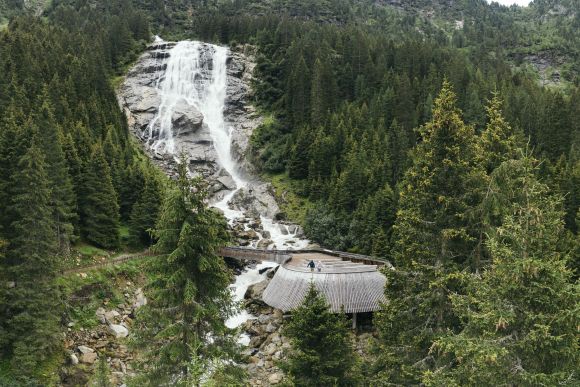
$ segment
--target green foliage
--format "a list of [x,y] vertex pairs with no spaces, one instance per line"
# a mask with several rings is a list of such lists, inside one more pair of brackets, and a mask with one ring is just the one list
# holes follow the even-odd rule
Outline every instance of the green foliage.
[[503,162],[509,160],[518,158],[520,156],[518,153],[523,144],[523,135],[513,130],[502,115],[501,106],[502,102],[496,92],[486,108],[488,121],[486,126],[479,139],[479,143],[478,156],[481,164],[488,175]]
[[[0,239],[7,242],[6,257],[0,261],[0,277],[2,282],[16,285],[0,287],[0,349],[2,357],[10,360],[10,372],[24,385],[54,385],[58,383],[58,369],[63,360],[61,326],[64,311],[62,298],[55,282],[60,269],[70,260],[71,244],[81,236],[104,247],[118,247],[118,220],[122,209],[128,218],[132,205],[143,189],[137,184],[128,184],[140,179],[128,170],[135,170],[135,151],[129,141],[125,119],[119,108],[109,81],[109,76],[125,65],[142,45],[135,41],[148,39],[148,32],[142,29],[147,20],[136,21],[129,17],[135,11],[126,2],[107,2],[109,7],[101,16],[89,19],[91,6],[78,3],[78,10],[54,1],[54,7],[47,11],[46,18],[27,16],[15,17],[0,34],[0,121]],[[122,27],[131,23],[131,48],[118,46],[118,50],[128,50],[127,56],[115,54],[109,43],[113,26]],[[116,11],[119,19],[109,25],[104,24]],[[121,3],[126,3],[122,12],[114,8]],[[151,165],[145,165],[139,170],[142,175]]]
[[59,277],[56,282],[66,302],[65,309],[66,320],[76,323],[72,329],[90,329],[99,326],[100,322],[95,314],[95,310],[107,303],[108,307],[116,307],[126,301],[122,291],[128,280],[135,284],[140,283],[144,280],[143,275],[148,262],[158,257],[150,257],[126,262],[122,264],[103,268],[86,272],[86,277],[82,277],[75,273]]
[[145,184],[140,196],[132,208],[130,220],[130,230],[132,243],[136,245],[143,245],[147,246],[153,243],[152,231],[158,218],[160,208],[163,196],[163,188],[161,180],[157,176],[150,174],[145,177]]
[[62,146],[63,141],[60,137],[62,136],[62,132],[57,126],[47,89],[45,88],[41,97],[38,102],[41,106],[40,111],[35,118],[36,125],[39,129],[39,134],[44,145],[44,152],[46,156],[47,170],[49,178],[49,184],[51,187],[51,196],[50,200],[53,213],[55,232],[59,242],[59,252],[62,254],[67,254],[70,248],[70,244],[74,241],[73,230],[73,223],[77,216],[75,212],[75,196],[71,179]]
[[304,221],[308,212],[314,205],[306,198],[296,193],[302,191],[301,182],[289,178],[287,174],[270,175],[269,174],[264,177],[269,180],[273,186],[275,195],[283,213],[287,219],[300,224],[304,224]]
[[106,161],[101,146],[96,146],[92,152],[91,158],[85,165],[83,169],[83,174],[79,196],[79,207],[83,236],[89,241],[101,247],[108,248],[114,248],[119,246],[119,209],[115,190],[113,185],[109,166]]
[[92,385],[96,387],[111,387],[112,383],[110,382],[110,378],[111,372],[104,353],[101,352],[94,375]]
[[58,249],[58,242],[52,214],[49,180],[44,157],[38,143],[38,134],[32,131],[32,144],[18,162],[19,171],[15,174],[12,206],[16,220],[10,225],[14,233],[7,254],[7,259],[2,260],[3,279],[11,282],[13,286],[3,287],[0,308],[4,317],[0,327],[1,344],[4,352],[11,354],[11,367],[18,380],[23,383],[35,383],[39,370],[58,353],[60,348],[59,313],[61,309],[60,296],[53,282],[58,270],[58,262],[55,256]]
[[333,246],[334,249],[341,250],[346,250],[350,244],[349,233],[349,219],[343,214],[336,214],[327,206],[319,204],[310,209],[307,213],[305,218],[304,227],[305,232],[315,241],[325,246]]
[[263,122],[253,133],[251,139],[251,148],[252,158],[255,164],[263,171],[269,173],[279,173],[285,171],[286,165],[286,158],[285,145],[288,140],[288,135],[282,134],[282,128],[279,122],[274,117],[266,117]]
[[218,250],[228,243],[228,235],[225,222],[220,215],[205,206],[207,192],[201,179],[191,180],[187,179],[187,163],[183,158],[179,165],[179,177],[176,185],[169,190],[163,203],[154,234],[157,239],[154,250],[163,255],[152,267],[154,277],[148,286],[150,301],[138,317],[140,328],[140,343],[146,346],[147,360],[142,382],[149,385],[157,385],[169,382],[175,385],[186,385],[191,378],[198,379],[202,374],[196,376],[190,362],[201,362],[198,367],[205,368],[205,362],[222,361],[226,362],[234,356],[236,345],[223,322],[235,311],[229,288],[230,276],[223,260],[218,254]]
[[397,270],[384,270],[387,280],[385,294],[388,301],[376,319],[381,339],[381,353],[376,364],[378,368],[377,381],[406,384],[419,382],[423,371],[436,365],[430,352],[431,343],[448,330],[454,331],[461,326],[449,300],[449,294],[461,291],[460,272],[468,268],[479,269],[473,253],[477,242],[478,226],[470,220],[469,213],[478,203],[484,175],[475,161],[476,139],[472,128],[465,125],[455,104],[456,98],[449,84],[446,80],[434,106],[432,120],[420,129],[422,140],[412,153],[412,164],[405,174],[403,179],[396,222],[394,226],[394,263]]
[[517,161],[507,161],[509,168],[497,168],[503,173],[507,172],[514,182],[507,187],[516,186],[522,191],[520,198],[510,202],[502,224],[487,242],[492,258],[492,266],[480,276],[472,275],[467,278],[467,294],[451,295],[453,307],[466,323],[464,328],[456,334],[446,334],[435,342],[432,352],[443,358],[445,366],[428,373],[426,379],[428,385],[493,385],[502,384],[533,385],[578,384],[577,368],[580,363],[577,338],[578,304],[579,289],[571,280],[572,274],[566,267],[568,255],[560,250],[563,225],[560,199],[550,195],[548,187],[537,180],[534,160],[527,157]]
[[284,327],[284,333],[291,341],[292,349],[286,362],[281,365],[287,373],[293,384],[299,386],[352,386],[362,382],[355,372],[355,365],[357,361],[350,335],[346,319],[342,313],[338,314],[331,313],[327,302],[315,287],[312,282],[302,304],[292,312],[292,317]]

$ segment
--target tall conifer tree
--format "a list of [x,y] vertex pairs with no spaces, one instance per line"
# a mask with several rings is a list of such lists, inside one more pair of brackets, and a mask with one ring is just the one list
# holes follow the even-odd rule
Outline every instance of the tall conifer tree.
[[230,277],[223,259],[219,255],[219,249],[228,242],[226,224],[221,216],[206,206],[207,191],[200,179],[188,180],[186,162],[183,157],[178,167],[179,177],[176,186],[169,191],[163,204],[155,233],[158,241],[154,247],[155,251],[162,255],[153,265],[154,279],[149,285],[150,301],[140,316],[142,323],[141,342],[147,346],[148,367],[144,380],[149,385],[158,385],[168,383],[175,385],[184,385],[193,378],[199,381],[191,364],[205,364],[223,356],[226,363],[232,353],[233,342],[223,321],[233,314],[233,303],[229,289]]
[[68,253],[73,237],[73,223],[77,215],[75,211],[75,207],[76,199],[71,179],[68,170],[67,162],[62,147],[63,137],[60,128],[58,127],[53,114],[53,109],[48,98],[48,92],[45,88],[39,101],[40,105],[40,111],[36,114],[35,119],[44,148],[51,195],[51,204],[54,220],[55,232],[59,241],[59,251],[64,254]]
[[521,196],[509,204],[503,223],[487,242],[492,259],[492,266],[480,276],[469,276],[467,295],[452,295],[453,308],[467,323],[460,333],[446,335],[437,341],[431,350],[441,357],[441,367],[428,374],[426,381],[431,385],[574,385],[579,383],[578,370],[580,363],[577,326],[580,316],[578,307],[579,289],[573,282],[571,272],[567,267],[568,256],[560,251],[561,241],[564,234],[562,204],[561,199],[550,196],[548,187],[538,181],[533,160],[529,157],[512,162],[500,171],[513,181],[505,186],[508,190],[518,186]]
[[14,194],[11,205],[17,217],[10,227],[15,231],[8,252],[9,265],[7,269],[7,275],[12,284],[6,294],[9,305],[4,316],[12,353],[12,368],[23,383],[34,383],[35,374],[40,364],[48,359],[57,351],[61,337],[59,332],[60,310],[58,299],[58,292],[53,283],[58,270],[58,262],[56,258],[58,243],[51,204],[50,180],[46,168],[45,158],[38,143],[38,135],[35,134],[30,147],[18,164],[18,171],[13,178]]
[[150,245],[154,240],[152,236],[152,232],[158,217],[163,197],[163,188],[160,179],[152,173],[145,178],[145,186],[137,201],[133,206],[130,219],[130,230],[133,243],[138,244]]
[[308,121],[309,116],[310,96],[310,74],[303,56],[301,56],[296,65],[292,70],[289,80],[289,111],[291,112],[292,122],[296,127]]
[[354,373],[355,369],[356,359],[350,337],[346,319],[343,314],[334,314],[330,312],[328,304],[312,283],[302,304],[293,311],[291,320],[284,326],[284,334],[291,339],[292,349],[287,360],[282,366],[289,375],[294,385],[301,386],[353,386],[360,382]]
[[478,157],[486,173],[490,174],[497,167],[504,161],[520,157],[519,150],[523,141],[523,134],[516,131],[508,124],[502,114],[501,106],[502,102],[498,94],[494,93],[486,108],[487,112],[487,124],[479,139],[479,148]]
[[119,207],[117,201],[117,196],[112,183],[109,166],[104,156],[101,145],[96,145],[93,149],[90,160],[83,167],[81,190],[79,200],[79,207],[81,215],[81,225],[82,235],[89,241],[105,248],[116,248],[119,244]]
[[334,107],[334,102],[336,98],[337,89],[336,80],[333,74],[331,66],[327,58],[321,56],[315,60],[312,76],[312,81],[310,102],[311,110],[311,122],[313,126],[323,125],[330,112]]
[[379,381],[406,384],[419,382],[423,371],[435,366],[433,357],[428,351],[434,340],[449,329],[457,329],[461,325],[450,305],[449,294],[458,290],[455,278],[460,271],[470,266],[475,244],[477,231],[467,215],[478,203],[478,192],[481,188],[482,171],[475,166],[475,138],[473,128],[465,125],[455,104],[457,99],[446,80],[433,108],[433,120],[420,129],[422,140],[412,154],[412,165],[403,178],[397,217],[394,227],[394,264],[397,269],[384,271],[388,279],[385,291],[387,301],[377,320],[382,351],[376,364]]

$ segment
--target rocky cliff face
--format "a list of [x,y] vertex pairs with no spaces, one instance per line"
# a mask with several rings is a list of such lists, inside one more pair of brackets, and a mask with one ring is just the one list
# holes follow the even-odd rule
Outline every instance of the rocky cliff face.
[[[191,174],[203,176],[209,184],[212,203],[220,203],[227,200],[227,209],[236,211],[227,215],[242,246],[289,248],[297,247],[303,236],[300,228],[296,226],[289,232],[289,225],[278,222],[272,226],[276,232],[266,231],[262,227],[250,228],[248,224],[262,225],[262,217],[278,220],[280,211],[271,185],[260,180],[246,157],[249,147],[249,138],[262,121],[252,104],[252,83],[255,64],[253,47],[248,45],[239,46],[228,51],[225,57],[223,48],[199,42],[177,43],[158,41],[150,46],[128,73],[124,82],[118,90],[118,100],[127,117],[130,130],[142,142],[144,150],[170,177],[176,175],[176,160],[181,153],[185,153]],[[228,137],[216,136],[216,127],[225,127],[230,129]],[[257,232],[256,238],[246,238],[249,231]],[[224,166],[224,159],[231,165],[229,169]],[[224,158],[224,148],[228,155]]]
[[[230,176],[220,168],[216,151],[203,115],[184,100],[177,101],[171,116],[171,125],[174,144],[173,155],[167,148],[153,145],[159,140],[161,123],[157,118],[159,112],[163,107],[160,85],[163,82],[171,50],[176,44],[164,41],[151,44],[127,75],[125,81],[118,91],[118,100],[127,117],[130,129],[136,137],[142,140],[145,149],[156,163],[170,175],[175,174],[175,155],[183,151],[187,155],[191,172],[205,176],[212,184],[212,193],[235,188]],[[251,88],[252,76],[255,65],[253,58],[254,48],[246,45],[230,51],[227,61],[227,85],[224,117],[232,129],[232,154],[242,170],[252,173],[252,167],[246,160],[250,137],[253,131],[262,122],[261,118],[250,103],[252,97]],[[203,45],[202,48],[208,55],[202,54],[202,60],[208,60],[207,64],[194,82],[205,82],[211,75],[211,45]]]

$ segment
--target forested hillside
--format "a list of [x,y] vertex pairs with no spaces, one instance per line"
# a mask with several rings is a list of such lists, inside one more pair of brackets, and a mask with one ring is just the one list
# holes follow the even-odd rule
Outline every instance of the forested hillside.
[[[167,182],[134,143],[113,88],[156,33],[167,39],[195,39],[256,50],[252,103],[264,120],[251,136],[251,163],[277,191],[286,220],[302,224],[307,237],[324,248],[367,254],[393,263],[394,269],[384,269],[386,302],[374,318],[375,333],[366,359],[355,354],[344,319],[332,313],[314,288],[284,331],[295,345],[287,363],[281,362],[290,385],[567,385],[578,384],[578,271],[580,267],[580,29],[578,0],[535,0],[528,8],[504,7],[481,0],[444,1],[308,0],[119,0],[111,1],[52,0],[39,18],[37,8],[13,1],[0,5],[0,23],[10,20],[0,35],[0,385],[59,385],[59,368],[66,362],[62,336],[73,309],[58,278],[79,244],[117,252],[154,245],[156,259],[146,270],[149,305],[136,317],[136,347],[140,352],[134,386],[176,382],[185,385],[244,385],[246,376],[237,365],[246,361],[223,322],[236,310],[227,287],[232,277],[217,251],[230,240],[221,216],[207,208],[207,192],[201,179],[190,180],[182,158],[176,183]],[[310,324],[332,328],[304,338],[299,333]],[[109,302],[109,293],[87,286],[83,294],[93,290]]]
[[[274,118],[258,130],[253,139],[256,163],[267,173],[287,173],[295,192],[308,200],[310,210],[304,219],[308,236],[328,247],[387,255],[390,230],[395,214],[401,175],[409,165],[408,152],[421,138],[415,129],[430,120],[433,103],[444,78],[448,79],[458,97],[458,106],[463,112],[463,119],[480,133],[487,123],[486,106],[493,93],[497,92],[502,102],[499,108],[527,146],[544,159],[541,173],[555,191],[565,195],[566,226],[575,233],[577,228],[580,138],[578,88],[572,85],[565,91],[543,88],[532,73],[515,71],[509,58],[512,53],[503,40],[529,36],[516,31],[520,27],[509,14],[525,11],[470,2],[463,12],[474,17],[474,30],[467,24],[452,37],[435,28],[431,34],[416,28],[421,18],[396,16],[396,11],[378,4],[335,2],[296,3],[247,1],[229,5],[189,6],[191,17],[174,26],[180,19],[170,19],[168,29],[188,30],[203,39],[239,43],[250,42],[259,46],[258,82],[256,89],[257,103]],[[565,42],[572,45],[577,33],[575,17],[568,20],[573,34]],[[169,3],[166,9],[183,16],[178,5]],[[360,23],[370,12],[378,22]],[[574,50],[562,45],[562,50],[574,57]],[[443,8],[436,8],[450,20],[456,17],[445,13]],[[552,6],[544,4],[543,13]]]
[[[119,224],[130,220],[135,203],[144,200],[142,193],[150,180],[158,178],[147,162],[140,159],[129,136],[125,119],[117,105],[111,80],[149,39],[148,23],[143,16],[127,5],[99,11],[64,7],[55,2],[46,21],[27,15],[13,19],[5,31],[0,32],[0,161],[0,237],[2,244],[0,307],[0,339],[3,359],[7,354],[14,373],[23,384],[33,383],[52,364],[61,360],[61,317],[64,312],[63,301],[54,282],[71,253],[71,248],[80,240],[108,250],[120,247]],[[137,235],[152,226],[137,223],[133,224]],[[58,375],[51,375],[46,381],[56,382]]]

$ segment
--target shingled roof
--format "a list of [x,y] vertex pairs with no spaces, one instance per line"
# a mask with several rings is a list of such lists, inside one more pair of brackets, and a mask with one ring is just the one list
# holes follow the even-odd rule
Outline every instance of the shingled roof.
[[345,313],[355,313],[375,311],[380,309],[380,304],[385,300],[384,296],[385,276],[378,270],[376,265],[367,265],[333,257],[322,259],[323,267],[321,273],[316,270],[312,272],[306,266],[310,258],[302,258],[295,256],[285,264],[281,265],[263,293],[263,300],[269,305],[283,311],[289,311],[299,306],[302,302],[312,281],[316,287],[325,297],[333,312],[339,312],[344,308]]

